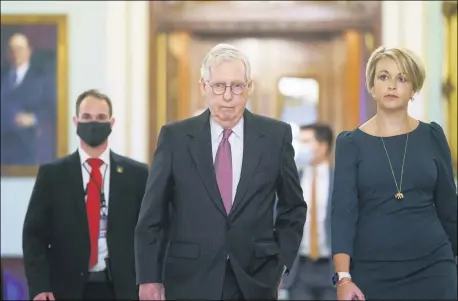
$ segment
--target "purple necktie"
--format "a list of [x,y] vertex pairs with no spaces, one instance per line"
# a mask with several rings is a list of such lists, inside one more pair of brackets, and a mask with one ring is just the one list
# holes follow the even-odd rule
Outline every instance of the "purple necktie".
[[232,205],[232,161],[231,146],[228,140],[233,130],[227,129],[223,131],[223,137],[218,147],[215,160],[215,170],[217,182],[219,189],[227,214],[230,212]]

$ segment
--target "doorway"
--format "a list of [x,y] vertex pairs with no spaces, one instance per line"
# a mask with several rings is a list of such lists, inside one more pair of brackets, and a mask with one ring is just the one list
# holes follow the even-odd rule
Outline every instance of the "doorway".
[[[373,2],[353,1],[351,7],[341,6],[342,1],[309,1],[277,5],[275,9],[269,4],[255,3],[249,4],[214,1],[197,3],[193,1],[180,2],[170,1],[175,3],[168,5],[164,2],[153,2],[151,11],[154,21],[151,48],[152,91],[151,96],[151,151],[154,150],[158,132],[163,123],[193,116],[205,108],[199,90],[200,68],[202,60],[210,49],[218,43],[233,44],[247,54],[250,59],[255,87],[248,106],[253,113],[302,124],[318,121],[330,124],[336,132],[355,128],[365,116],[370,115],[372,108],[365,88],[364,71],[365,62],[380,38],[379,28],[380,10],[375,9]],[[306,83],[301,96],[293,97],[279,87],[281,82],[285,86],[285,80],[291,88],[292,81]],[[231,9],[232,20],[216,18],[218,11]],[[299,14],[301,9],[316,11],[319,17]],[[247,10],[246,5],[257,6],[258,10]],[[354,9],[355,2],[360,9],[357,15]],[[302,121],[299,112],[316,112],[304,113]],[[203,22],[201,15],[207,16]]]
[[[337,58],[333,54],[333,48],[345,49],[344,40],[337,35],[333,36],[329,35],[318,37],[305,37],[299,39],[292,37],[264,37],[260,38],[252,37],[208,37],[195,35],[191,40],[190,52],[191,83],[197,83],[200,77],[199,68],[202,60],[210,49],[218,43],[229,43],[241,49],[250,59],[252,66],[252,75],[254,83],[254,92],[249,100],[248,107],[255,113],[266,116],[292,122],[291,111],[296,104],[280,90],[280,82],[285,83],[285,79],[310,79],[317,83],[319,90],[318,96],[313,107],[316,111],[316,116],[313,120],[305,118],[303,120],[293,119],[302,124],[319,120],[323,122],[336,122],[334,114],[336,104],[342,101],[342,95],[332,92],[339,90],[334,87],[342,77],[339,70],[335,66],[339,65],[339,61],[345,60],[345,51],[340,51]],[[200,94],[198,85],[192,85],[190,90],[191,106],[191,111],[198,110],[204,106]]]

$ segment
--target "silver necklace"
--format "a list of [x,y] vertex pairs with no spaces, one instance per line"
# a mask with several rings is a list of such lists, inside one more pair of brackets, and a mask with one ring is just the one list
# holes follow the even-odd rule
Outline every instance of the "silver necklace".
[[399,185],[398,185],[392,165],[383,137],[380,137],[388,160],[393,177],[396,186],[397,192],[394,197],[399,200],[400,200],[404,198],[404,196],[402,192],[402,186],[403,178],[404,166],[406,155],[406,153],[408,142],[409,133],[408,135],[407,133],[406,138],[405,147],[404,152],[401,170],[401,173]]

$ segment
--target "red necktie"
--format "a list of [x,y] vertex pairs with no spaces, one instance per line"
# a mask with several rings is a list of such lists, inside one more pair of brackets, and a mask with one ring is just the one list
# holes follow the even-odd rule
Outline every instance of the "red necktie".
[[90,239],[90,255],[89,268],[93,267],[97,264],[98,260],[98,243],[100,223],[100,213],[101,201],[100,197],[102,185],[102,175],[100,169],[101,165],[104,163],[101,159],[95,158],[91,158],[86,161],[91,167],[91,173],[89,182],[87,188],[87,194],[86,207],[88,220]]

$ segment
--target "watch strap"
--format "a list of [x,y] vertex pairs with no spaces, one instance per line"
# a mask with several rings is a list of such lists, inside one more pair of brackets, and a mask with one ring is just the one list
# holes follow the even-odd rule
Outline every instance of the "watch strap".
[[351,274],[347,272],[338,272],[334,274],[332,278],[333,285],[336,286],[338,282],[342,280],[343,278],[347,278],[351,280]]
[[337,273],[339,280],[339,281],[343,278],[347,278],[351,279],[352,278],[350,273],[346,272],[337,272]]

